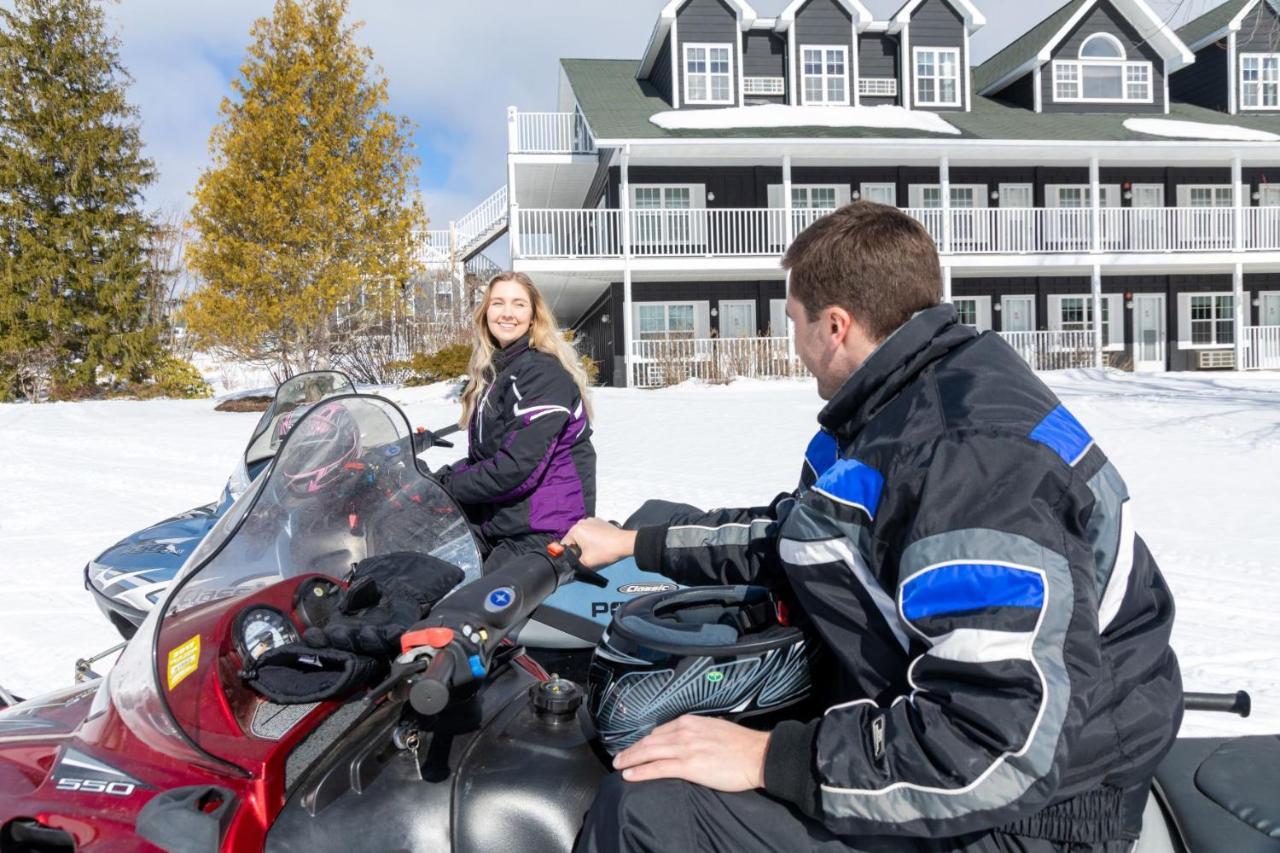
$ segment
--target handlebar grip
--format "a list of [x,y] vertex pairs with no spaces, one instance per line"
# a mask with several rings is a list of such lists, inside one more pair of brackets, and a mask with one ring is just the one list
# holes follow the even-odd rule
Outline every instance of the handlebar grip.
[[571,568],[573,579],[585,583],[602,588],[607,587],[607,581],[596,573],[584,567],[580,561],[581,549],[577,544],[566,545],[554,540],[546,545],[546,553],[554,559],[562,559]]
[[1251,712],[1251,696],[1245,691],[1241,690],[1234,693],[1206,693],[1188,692],[1184,693],[1184,708],[1189,711],[1211,711],[1237,714],[1243,718],[1249,717]]
[[448,704],[453,677],[456,665],[455,655],[451,648],[444,648],[435,655],[423,676],[415,682],[410,691],[410,704],[418,713],[429,716],[439,714]]

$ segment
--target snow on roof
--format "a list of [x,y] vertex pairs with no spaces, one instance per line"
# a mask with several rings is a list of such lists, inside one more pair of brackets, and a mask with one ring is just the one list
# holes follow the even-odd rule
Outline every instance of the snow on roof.
[[674,110],[657,113],[649,117],[652,123],[664,129],[706,130],[740,128],[818,127],[860,127],[909,129],[944,134],[960,134],[959,130],[934,113],[909,110],[902,107],[886,105],[853,107],[825,106],[795,106],[768,104],[755,106],[694,110]]
[[1124,127],[1130,131],[1163,137],[1236,141],[1248,141],[1271,142],[1280,141],[1280,136],[1266,131],[1241,127],[1236,125],[1162,119],[1130,118],[1123,122]]

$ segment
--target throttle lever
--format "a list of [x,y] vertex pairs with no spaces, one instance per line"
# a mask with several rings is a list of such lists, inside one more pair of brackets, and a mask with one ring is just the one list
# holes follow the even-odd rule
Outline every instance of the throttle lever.
[[581,549],[576,544],[567,546],[559,541],[552,541],[545,546],[548,555],[556,559],[563,559],[571,567],[573,579],[591,585],[603,588],[608,586],[607,580],[598,574],[585,568],[580,561]]

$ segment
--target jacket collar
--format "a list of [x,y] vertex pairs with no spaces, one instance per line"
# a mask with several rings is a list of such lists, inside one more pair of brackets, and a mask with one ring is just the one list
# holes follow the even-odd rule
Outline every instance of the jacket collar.
[[513,342],[505,348],[495,350],[492,359],[495,373],[501,373],[518,357],[530,349],[529,336],[526,332],[525,335]]
[[914,380],[929,366],[947,353],[977,336],[976,330],[958,323],[954,306],[943,304],[919,312],[882,342],[848,379],[818,415],[820,426],[848,441],[906,386]]

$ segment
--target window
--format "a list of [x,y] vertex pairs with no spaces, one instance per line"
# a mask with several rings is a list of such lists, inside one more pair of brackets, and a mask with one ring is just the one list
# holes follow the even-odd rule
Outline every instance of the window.
[[848,105],[847,64],[848,48],[843,46],[803,46],[802,51],[802,76],[804,104],[821,104]]
[[[1091,188],[1089,184],[1069,185],[1058,185],[1050,184],[1045,186],[1046,206],[1054,208],[1087,208],[1092,206]],[[1100,207],[1120,207],[1120,184],[1101,184],[1100,189]]]
[[695,307],[693,303],[637,303],[637,332],[639,340],[672,340],[693,339],[695,335]]
[[870,97],[896,97],[898,93],[897,79],[890,77],[859,77],[858,90],[860,95]]
[[964,325],[977,327],[977,304],[976,299],[968,298],[954,298],[952,301],[955,307],[957,314],[958,322]]
[[693,44],[684,45],[685,81],[684,92],[685,104],[732,104],[732,44]]
[[[950,206],[954,209],[967,209],[986,206],[986,185],[950,185]],[[909,185],[909,199],[911,207],[938,209],[942,207],[941,189],[939,185]]]
[[1152,76],[1152,63],[1144,61],[1128,61],[1123,45],[1113,36],[1107,33],[1096,33],[1085,39],[1078,52],[1078,60],[1058,60],[1053,63],[1054,100],[1058,102],[1153,102]]
[[959,69],[960,63],[960,52],[958,48],[915,48],[913,52],[915,68],[915,98],[917,106],[961,106]]
[[1240,76],[1241,107],[1247,109],[1260,109],[1280,107],[1280,54],[1242,54]]
[[[1059,328],[1063,331],[1093,331],[1093,301],[1092,296],[1060,296],[1059,309]],[[1113,340],[1111,320],[1111,308],[1112,296],[1104,295],[1101,300],[1102,342],[1104,347],[1110,346]]]
[[1232,207],[1234,202],[1231,185],[1183,185],[1178,187],[1178,201],[1180,206],[1188,207],[1215,208]]
[[896,184],[891,182],[863,182],[860,186],[860,196],[862,200],[893,206],[897,205],[897,191]]
[[834,186],[792,186],[792,207],[798,209],[815,209],[834,210],[837,206],[837,199],[838,187]]
[[1233,296],[1226,294],[1193,294],[1189,299],[1191,343],[1195,345],[1228,345],[1234,342]]
[[743,89],[744,95],[759,96],[778,96],[785,95],[785,82],[783,77],[748,76],[743,78]]
[[704,207],[705,191],[703,185],[631,185],[635,244],[691,243],[702,229],[694,227],[701,224],[701,219],[695,219],[694,209]]

